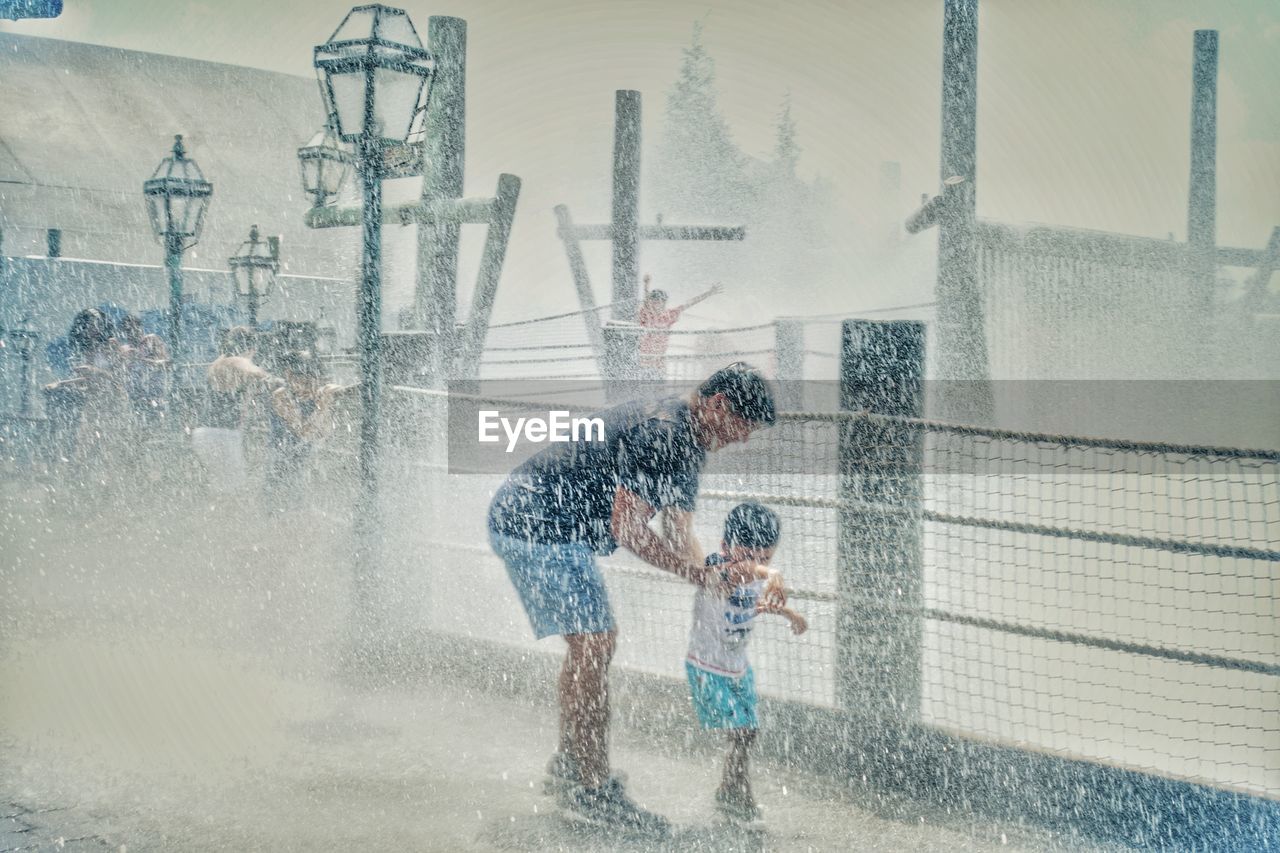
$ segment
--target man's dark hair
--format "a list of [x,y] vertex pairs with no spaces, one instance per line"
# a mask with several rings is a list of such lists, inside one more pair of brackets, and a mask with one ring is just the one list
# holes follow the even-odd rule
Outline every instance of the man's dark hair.
[[759,370],[743,362],[736,362],[717,371],[699,386],[698,392],[701,397],[707,398],[723,392],[735,413],[751,423],[769,425],[776,421],[776,411],[772,389]]
[[757,502],[752,501],[740,504],[730,511],[725,522],[723,540],[728,547],[743,546],[753,549],[773,548],[778,543],[780,536],[780,520],[772,510]]
[[105,313],[97,308],[87,308],[80,311],[73,317],[67,337],[73,351],[77,357],[83,357],[97,347],[104,345],[116,334],[115,325]]
[[653,301],[661,301],[665,302],[668,298],[668,294],[663,290],[659,289],[655,289],[648,292],[646,299]]

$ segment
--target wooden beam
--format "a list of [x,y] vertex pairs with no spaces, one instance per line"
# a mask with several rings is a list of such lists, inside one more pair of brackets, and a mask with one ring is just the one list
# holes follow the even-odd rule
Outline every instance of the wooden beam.
[[574,226],[568,209],[566,205],[557,205],[554,210],[559,225],[558,232],[564,243],[567,257],[589,339],[595,356],[603,376],[604,368],[605,349],[603,334],[585,261],[578,240],[577,233],[579,229]]
[[[383,224],[397,225],[447,223],[454,224],[489,224],[493,214],[494,199],[487,197],[470,197],[455,199],[436,199],[427,203],[419,202],[383,206]],[[313,207],[304,215],[304,223],[310,228],[354,227],[361,225],[361,207]]]
[[[744,240],[746,232],[745,226],[653,225],[642,225],[637,228],[640,240],[738,241]],[[612,240],[614,236],[614,227],[608,224],[575,225],[573,235],[576,240]]]
[[461,359],[454,365],[451,375],[467,375],[478,379],[480,360],[504,260],[521,185],[519,177],[505,173],[500,176],[491,208],[492,212],[471,307],[468,317],[463,345],[456,358]]

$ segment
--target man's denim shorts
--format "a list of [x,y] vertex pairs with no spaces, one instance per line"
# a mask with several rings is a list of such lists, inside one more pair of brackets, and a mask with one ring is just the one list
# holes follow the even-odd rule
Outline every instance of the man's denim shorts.
[[490,542],[494,551],[504,562],[509,576],[520,598],[537,639],[549,636],[608,632],[614,628],[614,620],[603,579],[595,562],[591,547],[582,543],[546,544],[506,536],[490,531]]

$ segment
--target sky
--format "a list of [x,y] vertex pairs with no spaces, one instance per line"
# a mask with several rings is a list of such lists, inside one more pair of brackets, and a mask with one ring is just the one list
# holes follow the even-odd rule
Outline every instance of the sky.
[[[406,8],[424,35],[429,14],[465,17],[469,36],[467,194],[490,195],[499,172],[513,172],[525,181],[503,285],[514,281],[521,294],[500,296],[497,318],[574,307],[573,293],[550,209],[568,203],[577,221],[604,221],[609,211],[613,90],[627,87],[643,92],[647,161],[661,131],[662,109],[695,21],[703,22],[706,47],[716,61],[720,103],[738,145],[753,156],[768,157],[780,103],[789,91],[801,146],[800,173],[831,182],[848,229],[869,227],[884,213],[876,208],[878,163],[893,159],[902,163],[904,206],[939,184],[941,0],[847,2],[732,0],[692,3],[681,0],[450,0]],[[982,0],[979,33],[978,215],[998,221],[1051,223],[1161,237],[1185,238],[1192,38],[1196,28],[1220,29],[1218,188],[1218,241],[1224,245],[1261,247],[1280,218],[1280,5],[1268,0],[1128,0],[1124,1]],[[325,41],[350,6],[339,0],[264,3],[259,0],[67,0],[61,19],[0,24],[1,30],[171,54],[311,76],[311,47]],[[473,234],[464,243],[463,275],[471,274],[482,236]],[[814,310],[845,307],[837,287],[817,296]],[[597,289],[607,280],[607,251],[590,255]],[[704,286],[702,282],[669,282],[676,297]]]

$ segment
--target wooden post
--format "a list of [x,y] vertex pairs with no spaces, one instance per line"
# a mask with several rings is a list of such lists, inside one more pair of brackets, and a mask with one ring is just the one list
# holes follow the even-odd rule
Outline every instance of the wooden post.
[[454,365],[453,375],[465,375],[476,379],[479,375],[480,360],[504,260],[521,184],[519,177],[505,173],[500,175],[492,206],[479,272],[466,327],[466,343],[454,357],[460,361]]
[[[1194,35],[1193,54],[1193,85],[1191,111],[1190,168],[1187,239],[1189,252],[1188,267],[1192,308],[1190,316],[1206,319],[1213,317],[1216,266],[1215,259],[1216,225],[1216,106],[1218,63],[1218,32],[1214,30],[1197,30]],[[1208,336],[1200,333],[1199,338],[1204,341]]]
[[636,322],[638,314],[639,270],[639,191],[641,156],[641,99],[639,91],[619,90],[615,93],[615,127],[613,161],[612,238],[613,282],[611,315],[614,320]]
[[774,320],[776,375],[782,406],[786,410],[797,410],[802,407],[805,352],[805,331],[804,322],[797,318],[782,317]]
[[606,400],[611,403],[623,402],[636,396],[639,378],[638,343],[641,329],[638,324],[621,321],[609,321],[602,329],[605,353],[603,375],[606,382]]
[[[918,428],[857,418],[841,424],[839,444],[839,495],[844,506],[839,515],[836,640],[837,699],[839,706],[876,733],[887,737],[918,718],[921,695],[922,629],[921,614],[923,578],[920,525],[922,436]],[[878,322],[852,319],[843,323],[840,380],[841,409],[912,418],[922,416],[925,325],[910,321]]]
[[[428,49],[435,62],[434,80],[425,120],[426,131],[421,198],[424,207],[439,199],[462,198],[465,159],[466,21],[460,18],[431,15],[428,27]],[[415,311],[424,328],[433,334],[432,382],[442,381],[449,362],[444,354],[452,351],[457,311],[457,260],[461,223],[448,218],[437,218],[418,225],[418,260]]]
[[944,380],[943,417],[977,423],[989,421],[993,414],[981,289],[977,271],[976,214],[976,135],[978,0],[944,0],[941,167],[942,181],[957,175],[965,181],[949,184],[939,220],[937,299],[938,378]]
[[571,272],[589,339],[602,375],[607,375],[605,342],[601,327],[601,319],[598,315],[587,269],[576,230],[567,206],[562,204],[556,206],[554,210],[558,224],[558,232],[564,243]]

